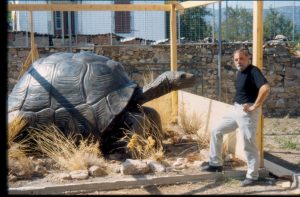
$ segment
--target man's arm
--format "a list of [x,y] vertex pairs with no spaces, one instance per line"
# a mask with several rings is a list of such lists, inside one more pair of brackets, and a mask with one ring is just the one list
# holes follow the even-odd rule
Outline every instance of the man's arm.
[[270,88],[269,84],[265,84],[261,86],[259,90],[257,98],[254,104],[250,106],[246,105],[245,107],[244,105],[244,111],[246,112],[250,112],[261,106],[262,106],[262,105],[266,99],[270,92]]

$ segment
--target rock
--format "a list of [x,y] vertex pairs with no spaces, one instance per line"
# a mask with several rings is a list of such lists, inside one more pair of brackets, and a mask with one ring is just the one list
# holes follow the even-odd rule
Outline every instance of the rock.
[[104,168],[104,167],[95,166],[91,166],[88,171],[89,171],[89,175],[95,177],[97,177],[107,175],[107,173]]
[[88,170],[75,170],[77,171],[72,171],[70,174],[73,180],[74,179],[82,180],[84,179],[88,179],[89,175],[89,174]]
[[126,175],[132,175],[145,174],[151,171],[151,169],[147,163],[145,161],[129,159],[126,159],[121,165],[121,170],[120,168],[121,174]]
[[57,174],[54,176],[60,180],[71,180],[72,178],[70,174],[68,173],[61,173]]
[[281,187],[286,188],[290,188],[291,186],[291,182],[290,181],[286,181],[282,183],[281,186]]
[[283,35],[276,35],[274,39],[276,40],[287,41],[288,41],[287,37]]
[[166,167],[160,163],[156,161],[151,160],[147,160],[146,162],[149,166],[153,172],[164,172],[166,171]]
[[177,159],[173,164],[172,166],[176,169],[181,169],[179,170],[186,168],[187,167],[186,162],[187,161],[183,158],[179,158],[181,157],[177,158]]
[[277,100],[275,106],[278,107],[284,107],[285,106],[285,102],[284,99],[281,98]]

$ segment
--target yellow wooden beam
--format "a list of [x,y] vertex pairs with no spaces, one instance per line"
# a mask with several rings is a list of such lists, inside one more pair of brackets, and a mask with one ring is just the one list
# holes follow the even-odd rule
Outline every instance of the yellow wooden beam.
[[[170,42],[171,46],[170,52],[171,70],[172,71],[177,71],[177,36],[176,17],[176,5],[172,4],[171,6],[170,21]],[[178,91],[175,91],[171,93],[172,95],[172,121],[173,123],[177,123],[178,111]]]
[[[253,1],[253,50],[252,55],[253,53],[253,58],[252,63],[260,69],[262,69],[263,65],[263,19],[263,1]],[[257,137],[256,135],[257,146],[259,150],[260,160],[260,167],[262,168],[264,165],[263,144],[263,116],[264,115],[260,114],[259,123],[258,121],[257,130]]]
[[19,11],[135,11],[133,10],[139,11],[137,10],[144,11],[170,11],[171,8],[170,5],[164,4],[111,4],[8,4],[7,7],[8,7],[8,11],[14,11],[12,10]]
[[34,46],[34,37],[33,24],[33,20],[32,11],[29,12],[30,20],[30,30],[31,44],[31,48],[35,47]]
[[35,44],[34,35],[33,24],[33,20],[32,11],[29,11],[30,21],[30,31],[31,49],[26,59],[26,60],[23,65],[19,75],[18,79],[20,79],[24,73],[28,70],[29,66],[36,60],[39,58],[38,50],[37,49],[37,45]]

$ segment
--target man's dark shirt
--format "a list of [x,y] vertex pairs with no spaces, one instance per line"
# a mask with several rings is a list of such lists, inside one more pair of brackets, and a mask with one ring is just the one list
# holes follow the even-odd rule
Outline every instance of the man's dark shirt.
[[268,83],[266,79],[258,68],[252,65],[248,65],[246,69],[242,71],[238,71],[236,81],[236,94],[234,100],[236,102],[240,104],[249,103],[255,103],[256,98],[257,98],[260,87],[265,84]]

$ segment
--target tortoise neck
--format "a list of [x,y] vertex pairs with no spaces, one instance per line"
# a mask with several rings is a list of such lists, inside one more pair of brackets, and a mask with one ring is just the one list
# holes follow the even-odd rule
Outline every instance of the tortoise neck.
[[151,100],[155,99],[172,91],[172,87],[169,81],[167,76],[163,75],[161,76],[160,76],[156,79],[143,87],[141,94],[141,99],[137,102],[141,105]]

